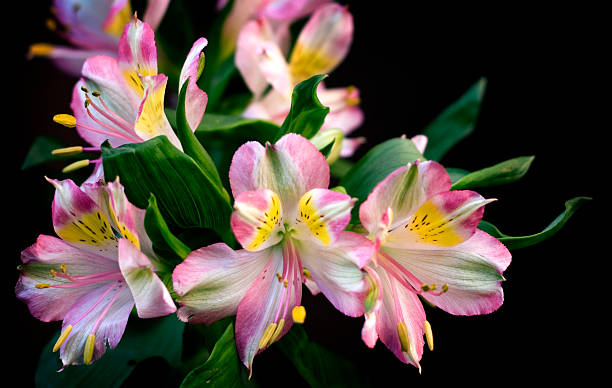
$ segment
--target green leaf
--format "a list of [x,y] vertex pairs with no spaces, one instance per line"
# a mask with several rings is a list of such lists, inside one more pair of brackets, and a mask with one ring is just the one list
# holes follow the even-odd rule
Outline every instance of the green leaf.
[[234,324],[230,323],[221,337],[215,345],[207,361],[202,365],[195,368],[186,376],[181,385],[181,388],[186,388],[206,386],[215,387],[241,387],[252,386],[255,384],[250,383],[246,375],[246,369],[240,361],[237,352],[234,337]]
[[155,249],[168,254],[162,254],[162,257],[167,258],[172,254],[175,259],[169,264],[177,264],[184,260],[192,250],[180,240],[171,232],[160,211],[154,194],[151,194],[145,215],[144,224],[147,234],[151,240]]
[[328,163],[332,164],[339,159],[344,137],[344,133],[338,129],[328,129],[319,132],[309,140],[324,155]]
[[297,133],[309,139],[317,133],[323,124],[325,117],[329,112],[329,108],[322,105],[317,96],[317,87],[322,80],[328,76],[325,75],[316,75],[296,85],[292,93],[291,107],[289,112],[276,136],[275,141],[279,139],[284,135],[288,133]]
[[489,222],[481,221],[478,227],[482,230],[495,237],[505,245],[508,249],[513,250],[522,248],[537,244],[551,237],[559,231],[576,211],[584,204],[592,199],[588,197],[576,197],[565,202],[565,211],[560,214],[556,219],[540,232],[535,234],[524,236],[519,236],[515,237],[506,235],[499,231],[499,229]]
[[461,178],[469,174],[470,172],[466,170],[458,168],[451,168],[447,167],[446,170],[451,180],[452,185],[456,182]]
[[427,159],[439,161],[454,145],[467,136],[473,131],[480,109],[481,104],[486,86],[486,78],[481,78],[463,95],[456,101],[448,107],[428,125],[422,132],[428,139],[428,143],[424,154]]
[[219,174],[213,161],[210,156],[198,140],[187,122],[185,110],[185,97],[189,80],[186,80],[181,90],[178,98],[176,114],[175,118],[176,124],[177,135],[182,146],[184,152],[194,160],[200,167],[210,182],[217,185],[220,190],[223,190],[221,180]]
[[101,148],[106,181],[113,181],[119,176],[129,199],[136,206],[144,209],[148,207],[151,192],[155,196],[164,220],[172,225],[184,228],[202,227],[214,229],[223,235],[229,228],[229,216],[231,209],[227,192],[207,176],[194,160],[174,147],[165,136],[159,136],[145,142],[123,145],[113,149],[106,141]]
[[28,153],[25,158],[21,167],[22,170],[52,162],[61,161],[67,161],[86,158],[82,154],[67,156],[61,156],[51,155],[53,150],[67,147],[67,145],[57,138],[50,136],[39,136],[34,140]]
[[351,224],[359,221],[358,212],[359,206],[367,197],[378,183],[384,179],[389,174],[399,168],[418,159],[423,159],[423,157],[410,139],[402,137],[388,140],[375,146],[354,165],[343,177],[338,184],[344,187],[351,196],[359,198],[353,208]]
[[309,340],[305,330],[301,325],[294,325],[291,329],[281,340],[274,344],[274,347],[278,349],[290,360],[307,383],[312,387],[353,387],[368,386],[362,375],[351,361],[340,356]]
[[61,362],[57,353],[51,351],[60,333],[58,332],[45,347],[41,355],[35,376],[36,387],[119,387],[135,368],[139,362],[152,357],[162,357],[173,367],[178,367],[181,361],[182,345],[182,338],[185,324],[177,319],[174,314],[166,317],[157,319],[137,319],[133,317],[129,320],[125,332],[118,345],[115,349],[108,349],[104,355],[90,365],[68,366],[61,372],[57,372],[61,367]]
[[527,156],[514,158],[497,164],[493,166],[470,173],[462,177],[453,184],[451,188],[453,190],[471,189],[475,188],[501,185],[513,182],[520,179],[525,175],[534,159],[534,156]]

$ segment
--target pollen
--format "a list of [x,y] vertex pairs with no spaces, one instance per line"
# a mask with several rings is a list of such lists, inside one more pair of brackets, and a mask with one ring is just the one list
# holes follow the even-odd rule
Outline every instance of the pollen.
[[296,323],[303,324],[306,316],[306,311],[304,306],[295,306],[292,310],[292,317],[294,322]]
[[53,121],[66,127],[70,128],[74,128],[76,125],[76,118],[73,116],[69,114],[57,114],[53,116]]
[[64,173],[69,173],[77,170],[87,166],[90,164],[90,160],[86,159],[85,159],[70,164],[62,169],[63,174]]
[[278,322],[278,324],[271,337],[269,341],[270,345],[271,344],[276,341],[282,332],[282,331],[284,327],[285,321],[286,320],[282,319]]
[[79,154],[84,151],[82,146],[73,146],[71,147],[62,148],[58,149],[55,149],[51,151],[52,155],[65,156],[67,156]]
[[259,349],[262,349],[268,346],[271,338],[276,329],[277,325],[276,323],[271,323],[266,329],[263,334],[260,340],[258,345]]
[[427,343],[430,351],[433,351],[434,349],[433,334],[432,330],[431,325],[426,319],[424,322],[425,335]]
[[410,352],[410,341],[408,335],[407,328],[405,322],[399,322],[397,325],[397,331],[401,346],[401,350],[404,352]]
[[68,325],[62,332],[55,344],[53,348],[53,352],[55,352],[60,349],[60,348],[65,341],[68,336],[73,328],[72,325]]
[[95,335],[90,333],[86,341],[84,351],[84,363],[85,365],[89,365],[91,363],[93,356],[95,341]]
[[32,44],[29,49],[28,57],[41,56],[47,56],[51,54],[54,50],[54,46],[49,44],[43,43],[38,43],[36,44]]
[[50,286],[49,284],[41,283],[40,284],[36,284],[35,287],[38,289],[42,289],[49,288]]

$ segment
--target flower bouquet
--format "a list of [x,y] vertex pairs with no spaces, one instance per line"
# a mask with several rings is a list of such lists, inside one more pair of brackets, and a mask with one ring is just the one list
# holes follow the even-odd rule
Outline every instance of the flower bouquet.
[[527,216],[521,224],[528,233],[508,235],[484,217],[485,207],[502,206],[503,192],[490,189],[519,181],[529,171],[534,156],[515,156],[469,170],[441,165],[442,158],[473,130],[486,94],[487,79],[479,78],[433,120],[413,133],[401,134],[365,127],[368,112],[361,106],[369,91],[357,84],[337,86],[334,70],[347,61],[358,25],[349,6],[326,0],[264,1],[222,0],[208,10],[209,24],[197,32],[191,21],[197,5],[184,1],[55,1],[46,23],[62,43],[33,43],[29,49],[29,58],[49,58],[71,83],[70,97],[53,116],[55,132],[69,127],[72,145],[50,136],[36,138],[23,164],[24,171],[44,171],[53,227],[22,248],[15,294],[37,321],[62,323],[42,351],[35,375],[36,384],[114,386],[143,383],[138,374],[156,368],[155,386],[268,386],[281,376],[312,386],[373,385],[373,374],[358,367],[357,361],[310,338],[308,321],[326,329],[326,335],[354,341],[362,353],[377,352],[401,366],[402,374],[423,373],[422,361],[433,349],[437,323],[450,317],[488,315],[499,309],[504,301],[503,285],[514,250],[536,245],[557,233],[589,197],[569,198],[563,212],[536,233]]

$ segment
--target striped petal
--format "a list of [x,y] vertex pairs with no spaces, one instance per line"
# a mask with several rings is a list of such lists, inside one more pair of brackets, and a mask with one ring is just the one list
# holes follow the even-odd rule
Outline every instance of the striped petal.
[[316,10],[301,32],[295,45],[289,62],[291,75],[294,83],[300,82],[314,75],[328,73],[334,69],[344,58],[347,54],[352,41],[353,29],[353,18],[349,11],[344,7],[338,4],[333,3],[321,7]]
[[202,323],[209,324],[228,316],[236,314],[240,302],[251,285],[268,262],[270,251],[266,250],[252,253],[245,250],[234,251],[225,244],[217,243],[194,251],[180,264],[175,269],[172,276],[174,289],[179,296],[178,300],[181,306],[177,314],[182,321],[193,323]]
[[112,260],[116,260],[117,242],[112,229],[112,224],[104,212],[93,199],[84,192],[70,180],[57,181],[49,179],[49,182],[55,186],[56,190],[52,206],[52,216],[54,228],[58,236],[68,242],[77,244],[84,249],[99,252]]
[[380,228],[382,220],[391,208],[392,218],[387,230],[391,230],[405,223],[428,198],[440,192],[449,190],[451,183],[447,173],[441,165],[435,162],[423,162],[402,167],[389,174],[385,179],[379,182],[367,199],[361,206],[359,211],[360,219],[364,227],[372,234],[380,237],[387,231]]
[[186,118],[191,130],[195,132],[201,121],[207,105],[208,98],[207,94],[198,87],[197,83],[204,65],[204,54],[202,51],[206,46],[208,42],[205,38],[199,38],[193,45],[184,63],[180,76],[179,90],[181,90],[184,84],[189,78],[186,94],[185,104]]
[[255,355],[283,336],[293,324],[292,309],[301,302],[301,270],[294,247],[289,244],[282,249],[279,247],[264,251],[268,253],[269,259],[241,300],[237,309],[235,335],[238,354],[244,365],[251,369]]
[[118,269],[117,261],[92,250],[85,250],[77,246],[52,236],[40,235],[35,243],[20,254],[23,265],[20,266],[21,273],[16,286],[16,296],[27,304],[31,314],[38,319],[47,322],[63,319],[66,314],[77,300],[97,287],[96,284],[81,287],[67,288],[36,288],[37,284],[61,285],[71,283],[64,278],[55,275],[53,271],[60,273],[65,272],[73,276],[86,276],[98,273],[103,273]]
[[108,14],[102,26],[103,31],[109,35],[119,37],[122,35],[125,26],[131,21],[132,13],[131,5],[129,0],[113,0],[113,1]]
[[366,238],[353,232],[342,232],[336,242],[329,247],[303,242],[296,243],[304,269],[305,277],[315,282],[318,288],[335,307],[344,314],[351,316],[360,316],[365,312],[364,302],[369,290],[368,285],[361,270],[370,260],[374,252],[374,245]]
[[144,96],[141,102],[137,119],[134,125],[134,130],[139,137],[144,140],[148,140],[161,135],[165,135],[173,145],[182,151],[181,144],[169,123],[165,114],[164,107],[164,99],[166,86],[168,78],[164,74],[160,74],[141,78],[144,89]]
[[[53,6],[54,14],[58,20],[64,27],[60,35],[64,37],[74,45],[88,49],[116,49],[119,40],[117,35],[113,35],[104,31],[104,27],[107,22],[117,10],[110,1],[80,0],[53,0]],[[115,0],[114,3],[118,3],[122,0]]]
[[229,173],[230,182],[234,198],[243,192],[264,189],[272,190],[280,197],[285,216],[297,214],[298,203],[303,194],[314,188],[327,188],[329,184],[329,166],[324,156],[305,138],[296,134],[286,134],[274,145],[267,144],[265,148],[257,142],[248,142],[241,146],[234,155]]
[[282,205],[280,199],[277,194],[270,190],[263,189],[261,190],[251,191],[242,193],[236,198],[234,206],[235,211],[232,215],[231,220],[231,226],[235,236],[242,246],[249,251],[256,251],[264,249],[277,244],[283,239],[283,218]]
[[313,189],[304,194],[299,202],[297,215],[295,220],[287,220],[294,224],[297,232],[294,237],[299,240],[314,241],[320,244],[327,246],[335,242],[351,220],[351,210],[356,200],[345,194],[326,189]]
[[431,197],[416,210],[413,215],[389,233],[386,246],[393,247],[416,247],[424,245],[439,247],[448,247],[456,245],[470,238],[475,232],[484,212],[484,205],[495,200],[482,198],[477,192],[465,190],[463,191],[448,191],[439,193]]
[[155,274],[153,265],[147,256],[142,253],[136,246],[126,239],[120,239],[118,246],[118,258],[119,266],[134,299],[139,318],[152,318],[164,316],[176,312],[176,307],[167,289],[159,277]]
[[120,71],[126,82],[138,95],[142,97],[144,93],[144,89],[139,76],[148,76],[157,74],[157,53],[154,36],[154,32],[148,24],[136,19],[125,27],[118,46],[118,62]]
[[[404,249],[384,247],[385,252],[408,270],[423,284],[442,286],[446,285],[447,291],[438,296],[431,293],[424,293],[423,297],[435,305],[452,314],[463,315],[488,314],[500,307],[503,302],[503,291],[501,285],[503,278],[502,273],[511,262],[511,253],[495,238],[477,229],[473,236],[465,242],[448,248],[440,247],[433,249]],[[421,284],[413,284],[416,289],[420,289]]]

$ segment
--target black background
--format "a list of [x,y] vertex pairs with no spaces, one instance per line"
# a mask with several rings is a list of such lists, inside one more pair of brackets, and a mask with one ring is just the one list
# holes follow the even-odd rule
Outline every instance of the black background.
[[[578,377],[584,384],[602,372],[608,347],[607,322],[603,317],[611,302],[606,297],[609,250],[605,249],[609,220],[602,184],[609,178],[605,146],[611,125],[601,117],[610,109],[608,63],[603,62],[610,43],[599,9],[512,7],[424,9],[412,6],[397,7],[399,2],[346,1],[355,18],[355,37],[349,55],[327,80],[328,87],[354,85],[360,88],[365,122],[356,133],[369,139],[357,156],[379,142],[403,134],[413,136],[483,75],[489,81],[475,132],[440,160],[445,166],[476,170],[516,156],[536,155],[527,177],[511,185],[479,191],[485,196],[499,199],[485,210],[485,217],[510,236],[538,232],[564,210],[564,201],[576,196],[594,196],[594,201],[583,207],[555,237],[536,246],[514,251],[512,263],[504,275],[505,302],[499,310],[487,316],[459,317],[425,308],[434,331],[436,350],[424,352],[420,377],[416,368],[401,363],[380,342],[371,350],[360,341],[361,320],[341,316],[322,296],[314,297],[304,292],[308,315],[305,327],[312,339],[357,363],[363,376],[376,386],[456,382],[482,386],[507,382],[556,382]],[[53,234],[50,208],[52,192],[42,175],[64,178],[57,168],[20,171],[20,166],[35,136],[51,133],[75,144],[82,144],[74,133],[51,122],[53,114],[69,112],[70,92],[75,81],[43,60],[26,61],[27,46],[34,42],[61,42],[43,27],[49,8],[37,3],[23,4],[19,26],[2,34],[11,45],[5,60],[11,70],[4,72],[4,93],[10,104],[4,113],[4,166],[12,175],[4,181],[5,231],[2,240],[10,245],[4,251],[5,294],[10,311],[3,316],[13,326],[3,332],[11,344],[2,350],[11,360],[11,371],[26,386],[32,385],[40,349],[59,327],[59,323],[42,323],[30,316],[25,305],[13,297],[20,251],[33,243],[39,233]],[[291,366],[272,348],[255,358],[255,376],[264,387],[283,382],[293,386],[302,386]],[[191,17],[204,35],[214,14],[213,1],[194,7]],[[159,368],[146,378],[159,382],[165,368]]]

